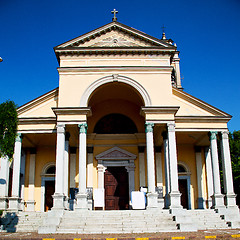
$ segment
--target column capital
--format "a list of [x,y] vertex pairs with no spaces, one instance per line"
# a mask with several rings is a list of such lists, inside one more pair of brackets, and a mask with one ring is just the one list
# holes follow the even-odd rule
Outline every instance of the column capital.
[[22,139],[23,137],[21,133],[17,133],[15,141],[18,142],[22,142]]
[[167,123],[168,131],[169,132],[175,132],[175,123]]
[[145,151],[145,146],[138,146],[138,149],[139,153],[144,153]]
[[154,123],[150,123],[148,122],[146,123],[145,124],[145,133],[152,132],[153,132]]
[[86,122],[78,125],[79,129],[79,133],[85,133],[86,135],[88,127],[88,126]]
[[229,132],[230,131],[222,131],[221,134],[221,138],[224,139],[228,139],[229,137],[228,138]]
[[103,165],[102,164],[98,164],[97,167],[98,172],[103,172],[103,174],[106,170],[106,167]]
[[210,131],[209,134],[209,139],[210,141],[213,140],[217,139],[217,136],[218,132],[216,131]]
[[57,124],[56,128],[57,126],[57,133],[65,133],[65,125],[63,124]]

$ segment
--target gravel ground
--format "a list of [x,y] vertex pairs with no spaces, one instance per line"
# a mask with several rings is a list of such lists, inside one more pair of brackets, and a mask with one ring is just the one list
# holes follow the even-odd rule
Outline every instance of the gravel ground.
[[[153,233],[129,234],[92,234],[88,235],[82,234],[46,234],[46,235],[35,233],[0,233],[0,240],[25,240],[27,239],[40,240],[44,239],[49,240],[55,239],[76,240],[80,239],[83,240],[101,239],[112,238],[116,238],[119,240],[134,240],[136,238],[143,238],[145,239],[136,239],[136,240],[151,240],[160,240],[183,239],[220,239],[224,240],[231,239],[240,239],[240,229],[224,230],[208,230],[193,232],[175,232]],[[117,240],[115,239],[106,239],[109,240]]]

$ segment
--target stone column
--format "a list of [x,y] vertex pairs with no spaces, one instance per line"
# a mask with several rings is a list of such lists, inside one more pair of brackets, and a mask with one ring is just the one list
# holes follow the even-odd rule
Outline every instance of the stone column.
[[35,211],[35,202],[34,198],[35,180],[35,170],[36,154],[36,150],[35,148],[31,148],[30,151],[29,175],[29,186],[28,197],[28,201],[25,203],[27,204],[26,209],[28,211]]
[[211,196],[213,195],[213,177],[212,164],[211,155],[211,151],[209,147],[205,148],[205,154],[206,168],[207,182],[208,198],[208,208],[212,208],[212,200]]
[[202,168],[203,170],[202,161],[201,147],[195,147],[195,154],[196,162],[197,174],[198,192],[198,209],[205,209],[205,202],[203,196],[203,173]]
[[129,166],[126,167],[128,173],[129,185],[129,203],[131,203],[131,192],[134,191],[135,191],[135,172],[134,174],[135,167],[134,160],[130,160]]
[[210,134],[211,153],[212,161],[213,177],[214,189],[214,193],[212,197],[213,199],[213,208],[217,209],[221,208],[225,208],[224,203],[224,197],[221,193],[220,179],[219,166],[218,158],[217,139],[217,132],[213,131],[211,131]]
[[88,155],[87,160],[87,187],[92,188],[93,188],[93,149],[95,148],[91,147],[87,147],[87,157]]
[[6,210],[7,208],[8,191],[9,177],[9,169],[10,163],[8,158],[7,156],[5,157],[1,157],[0,160],[0,210]]
[[228,135],[228,131],[225,131],[221,132],[221,143],[222,161],[222,165],[224,176],[223,174],[224,182],[224,191],[226,195],[226,204],[228,208],[236,208],[236,196],[234,192],[233,184],[233,180],[231,163],[231,159],[229,145]]
[[103,164],[102,161],[103,160],[98,160],[97,171],[98,169],[98,189],[104,189],[104,173],[106,169]]
[[178,184],[178,179],[177,160],[177,152],[176,143],[175,128],[175,124],[173,123],[168,123],[167,125],[168,129],[168,133],[169,151],[169,157],[170,177],[170,191],[169,195],[170,205],[170,209],[178,209],[182,208],[181,203],[181,195],[179,191]]
[[88,209],[87,201],[86,182],[86,139],[87,127],[87,123],[81,123],[83,124],[79,124],[79,192],[76,197],[77,201],[76,210],[84,209]]
[[70,133],[68,132],[66,132],[65,137],[65,141],[64,158],[64,171],[63,169],[64,177],[63,183],[64,191],[63,189],[64,197],[64,205],[65,209],[69,209],[69,203],[68,205],[69,197],[69,189],[68,185],[69,177],[69,143]]
[[169,208],[170,203],[169,202],[170,184],[170,175],[169,158],[169,152],[168,139],[168,135],[167,131],[166,131],[162,133],[163,139],[164,158],[165,174],[165,208]]
[[157,207],[157,194],[155,190],[155,177],[154,150],[153,131],[154,124],[152,123],[146,123],[145,126],[146,137],[147,155],[147,170],[148,184],[147,203],[147,207],[148,209]]
[[9,210],[12,211],[16,211],[20,210],[20,202],[21,200],[19,196],[20,192],[20,174],[21,156],[22,138],[21,134],[19,133],[18,132],[15,142],[14,154],[13,167],[12,186],[12,197],[9,198]]
[[138,147],[139,155],[139,175],[140,187],[146,187],[145,174],[145,146],[140,146]]
[[65,140],[65,125],[59,124],[57,126],[57,137],[56,156],[56,168],[55,187],[55,192],[53,196],[53,206],[52,210],[63,210],[64,208],[64,188],[63,184],[64,178],[64,160]]

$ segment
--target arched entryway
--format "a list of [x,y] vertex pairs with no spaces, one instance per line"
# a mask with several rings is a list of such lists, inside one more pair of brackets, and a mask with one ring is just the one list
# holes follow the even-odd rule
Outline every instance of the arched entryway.
[[191,209],[191,200],[190,183],[190,171],[188,170],[188,166],[184,163],[183,162],[179,162],[178,165],[178,176],[179,186],[179,190],[181,194],[181,205],[186,209]]

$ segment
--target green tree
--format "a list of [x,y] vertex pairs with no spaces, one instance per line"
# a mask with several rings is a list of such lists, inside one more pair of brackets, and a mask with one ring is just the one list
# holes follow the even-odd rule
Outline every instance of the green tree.
[[12,159],[14,151],[14,145],[16,136],[18,120],[17,115],[17,108],[16,104],[12,101],[7,101],[1,104],[0,105],[0,157],[5,156],[6,156],[10,159]]
[[240,130],[236,131],[233,131],[235,132],[229,134],[229,141],[231,157],[232,164],[233,180],[235,193],[237,194],[237,205],[240,205]]

